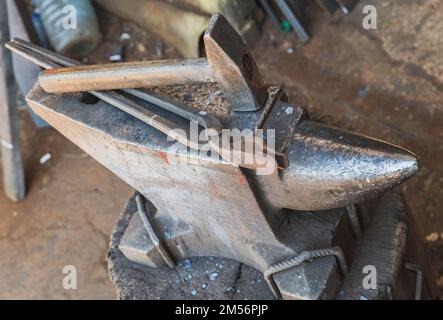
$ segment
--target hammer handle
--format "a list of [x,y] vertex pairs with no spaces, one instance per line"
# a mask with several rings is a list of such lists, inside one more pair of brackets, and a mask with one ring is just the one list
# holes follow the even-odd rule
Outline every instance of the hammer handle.
[[39,77],[39,83],[46,92],[53,93],[62,93],[92,91],[139,88],[144,88],[173,85],[184,85],[198,83],[216,82],[214,78],[213,72],[206,59],[202,58],[200,59],[173,60],[131,62],[127,63],[86,66],[79,66],[48,70],[41,73]]

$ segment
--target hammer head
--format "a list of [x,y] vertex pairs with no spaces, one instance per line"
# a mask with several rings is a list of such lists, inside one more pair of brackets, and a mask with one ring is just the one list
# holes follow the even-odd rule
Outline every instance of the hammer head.
[[223,16],[217,13],[212,18],[204,37],[205,48],[208,61],[213,70],[214,76],[219,85],[235,111],[254,111],[260,109],[266,101],[267,97],[267,87],[260,72],[256,63],[243,39]]

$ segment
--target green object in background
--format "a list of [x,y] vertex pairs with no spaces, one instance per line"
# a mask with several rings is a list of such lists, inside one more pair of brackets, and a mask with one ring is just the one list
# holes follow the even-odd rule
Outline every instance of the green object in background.
[[282,22],[281,22],[280,26],[280,30],[284,33],[290,33],[292,31],[292,27],[289,21],[285,20]]

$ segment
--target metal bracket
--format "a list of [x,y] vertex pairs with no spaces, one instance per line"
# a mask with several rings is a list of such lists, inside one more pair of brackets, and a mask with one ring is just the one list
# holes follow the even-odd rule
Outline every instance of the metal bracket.
[[263,275],[268,284],[277,298],[282,298],[279,290],[272,277],[276,274],[300,265],[307,261],[311,262],[317,258],[331,256],[335,256],[343,276],[346,276],[348,272],[348,268],[342,249],[339,247],[334,247],[332,248],[322,249],[302,252],[298,255],[292,258],[273,265],[266,270]]
[[165,262],[170,268],[175,268],[175,263],[173,257],[172,258],[167,249],[163,246],[152,225],[150,221],[150,217],[146,208],[146,201],[144,197],[139,193],[138,193],[136,197],[137,211],[138,214],[143,223],[144,226],[150,239],[154,245],[158,252]]
[[357,213],[355,205],[354,206],[353,204],[346,207],[346,212],[348,217],[354,234],[357,239],[361,239],[362,235],[362,231],[359,219]]
[[421,300],[422,295],[423,279],[423,273],[421,269],[418,265],[407,263],[405,266],[406,269],[412,271],[416,273],[416,285],[415,296],[415,300]]

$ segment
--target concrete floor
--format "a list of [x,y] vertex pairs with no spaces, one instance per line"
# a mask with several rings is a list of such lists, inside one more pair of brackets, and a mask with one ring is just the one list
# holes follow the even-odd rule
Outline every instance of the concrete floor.
[[[345,20],[329,18],[309,8],[310,28],[313,38],[307,46],[298,45],[293,34],[283,35],[267,24],[263,38],[255,47],[258,60],[267,81],[283,86],[294,103],[306,106],[314,118],[333,123],[395,143],[416,152],[422,160],[422,171],[402,187],[409,206],[416,218],[432,258],[437,277],[443,287],[443,220],[443,64],[439,61],[443,47],[443,3],[437,0],[409,1],[393,0],[388,2],[374,1],[379,7],[379,30],[365,32],[361,27],[361,7]],[[0,298],[51,299],[63,298],[76,299],[111,299],[116,296],[107,276],[105,257],[109,236],[115,222],[131,192],[130,188],[53,130],[35,131],[25,114],[26,129],[23,136],[29,191],[29,197],[21,204],[12,204],[0,193]],[[68,291],[62,288],[62,270],[65,265],[77,266],[79,278],[78,291]],[[134,27],[126,25],[108,29],[108,38],[119,35],[122,29],[141,31]],[[40,157],[49,152],[53,158],[44,165],[39,164]]]

